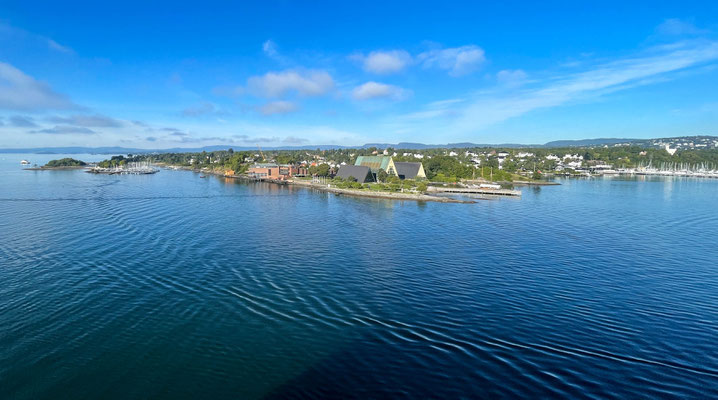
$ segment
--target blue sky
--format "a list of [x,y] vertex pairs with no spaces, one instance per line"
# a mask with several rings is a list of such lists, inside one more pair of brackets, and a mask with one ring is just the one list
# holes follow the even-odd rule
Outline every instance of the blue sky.
[[289,146],[315,144],[361,145],[368,142],[479,143],[543,143],[550,140],[601,137],[655,137],[718,133],[718,5],[714,2],[607,2],[591,7],[572,2],[378,2],[374,3],[265,1],[248,4],[208,1],[183,4],[179,2],[48,2],[6,0],[0,3],[0,147],[73,146],[119,146],[147,148],[190,147],[218,144],[234,146]]

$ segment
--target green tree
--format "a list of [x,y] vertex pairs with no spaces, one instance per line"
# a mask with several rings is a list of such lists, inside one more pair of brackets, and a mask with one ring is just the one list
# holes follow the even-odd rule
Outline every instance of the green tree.
[[377,174],[377,180],[380,182],[386,182],[389,176],[386,171],[382,170],[380,170]]
[[325,177],[329,176],[330,172],[330,167],[327,163],[323,163],[319,165],[318,165],[316,169],[316,175],[323,177]]

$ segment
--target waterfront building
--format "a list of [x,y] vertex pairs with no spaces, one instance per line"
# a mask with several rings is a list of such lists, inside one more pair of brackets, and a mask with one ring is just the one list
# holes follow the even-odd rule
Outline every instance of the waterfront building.
[[422,163],[418,162],[394,162],[395,171],[397,176],[401,179],[411,179],[426,178],[426,176]]
[[342,165],[339,169],[336,176],[343,179],[354,178],[359,183],[375,182],[374,175],[371,169],[367,166],[357,165]]
[[391,175],[396,175],[396,171],[393,160],[392,156],[358,156],[355,162],[355,166],[365,166],[370,168],[373,174],[377,174],[382,170]]
[[261,163],[260,163],[257,163],[250,167],[248,171],[249,176],[260,179],[268,179],[285,180],[295,176],[304,176],[308,174],[307,168],[303,166],[296,166],[292,164]]
[[355,162],[355,166],[362,166],[369,167],[376,180],[376,175],[382,170],[386,172],[387,174],[396,176],[402,179],[409,179],[426,178],[426,176],[422,163],[418,162],[394,162],[392,156],[358,156]]

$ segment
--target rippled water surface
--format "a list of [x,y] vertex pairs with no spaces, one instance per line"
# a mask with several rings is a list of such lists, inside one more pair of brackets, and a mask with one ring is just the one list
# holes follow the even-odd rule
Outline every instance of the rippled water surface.
[[0,398],[203,398],[366,397],[458,398],[568,397],[573,398],[650,397],[705,398],[718,394],[718,180],[564,180],[561,187],[523,188],[523,197],[466,204],[416,203],[342,197],[303,189],[239,182],[182,171],[165,171],[149,176],[103,176],[74,171],[21,171],[18,160],[29,157],[39,163],[58,156],[0,154]]

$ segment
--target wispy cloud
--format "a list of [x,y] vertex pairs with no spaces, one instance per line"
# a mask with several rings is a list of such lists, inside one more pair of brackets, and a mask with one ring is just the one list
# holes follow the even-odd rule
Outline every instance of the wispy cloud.
[[357,100],[383,99],[396,100],[402,100],[407,96],[408,92],[405,90],[397,86],[370,81],[354,88],[352,92],[352,97]]
[[268,57],[273,58],[278,56],[278,53],[276,43],[271,40],[268,40],[264,42],[262,47],[263,51]]
[[13,66],[4,62],[0,62],[0,109],[18,110],[25,111],[36,111],[52,109],[67,109],[78,108],[78,106],[72,103],[66,96],[56,92],[46,83],[36,80]]
[[270,102],[260,107],[260,112],[264,115],[285,114],[297,111],[298,107],[296,103],[288,101],[273,101],[275,102]]
[[55,134],[59,135],[70,134],[84,134],[82,135],[96,134],[96,132],[88,128],[83,127],[59,125],[52,128],[48,128],[39,130],[28,131],[28,133],[35,134]]
[[442,49],[433,49],[422,53],[417,56],[417,60],[426,68],[439,68],[448,71],[449,75],[456,77],[469,74],[477,70],[486,60],[484,50],[475,45],[468,45],[459,47]]
[[461,110],[455,127],[463,131],[474,131],[499,122],[525,114],[534,110],[556,107],[578,100],[584,100],[662,80],[672,79],[676,73],[685,69],[698,66],[718,60],[718,42],[704,40],[688,41],[655,47],[635,56],[607,63],[595,65],[582,72],[556,77],[539,82],[519,91],[514,90],[506,93],[500,91],[488,92],[477,95],[472,102]]
[[267,98],[275,98],[284,96],[293,93],[302,96],[318,96],[326,94],[334,88],[334,81],[329,73],[323,70],[310,70],[306,71],[288,70],[276,72],[269,72],[263,75],[250,77],[247,81],[247,91],[256,96]]
[[293,145],[299,145],[308,143],[310,141],[308,140],[309,139],[292,136],[286,136],[282,141],[282,143]]
[[113,118],[102,115],[94,114],[96,115],[75,115],[63,117],[61,116],[56,116],[48,117],[47,121],[58,124],[62,124],[86,127],[105,127],[114,128],[121,127],[125,125],[123,122]]
[[391,50],[389,51],[374,51],[366,55],[359,53],[350,56],[351,59],[361,62],[363,69],[368,72],[378,74],[390,74],[400,72],[412,62],[412,57],[406,50]]
[[422,110],[399,116],[398,119],[404,121],[424,121],[429,119],[433,119],[449,117],[454,117],[459,114],[458,109],[466,100],[464,99],[448,99],[433,102],[426,105]]
[[525,82],[528,76],[523,70],[519,69],[517,70],[502,70],[497,73],[496,77],[498,82],[504,85],[509,86],[518,86]]
[[18,41],[19,40],[27,44],[40,45],[38,46],[45,47],[53,51],[66,54],[75,54],[74,50],[67,46],[63,45],[48,37],[23,30],[0,21],[0,37],[4,37],[10,40]]
[[38,125],[32,117],[22,116],[16,115],[9,118],[9,125],[15,127],[37,127]]
[[217,107],[213,103],[207,102],[203,102],[198,105],[186,108],[181,112],[182,116],[189,117],[197,117],[210,114],[214,114],[218,112]]
[[675,18],[667,19],[656,28],[656,32],[663,35],[671,35],[675,36],[686,35],[699,35],[709,33],[709,31],[705,29],[701,29],[695,26],[692,22]]
[[76,52],[70,48],[66,46],[64,46],[51,39],[46,39],[49,48],[56,51],[67,54],[73,54]]

